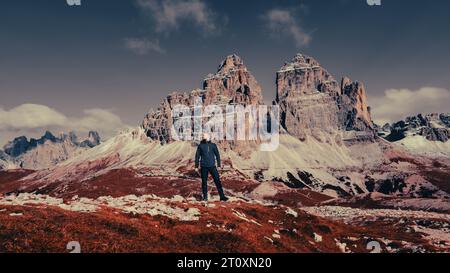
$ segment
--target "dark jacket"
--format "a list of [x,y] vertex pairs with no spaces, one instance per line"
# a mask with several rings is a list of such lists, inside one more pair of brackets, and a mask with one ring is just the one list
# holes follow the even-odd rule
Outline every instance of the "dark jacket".
[[195,157],[195,168],[199,168],[199,161],[201,166],[201,167],[210,168],[215,166],[215,162],[217,159],[217,163],[219,167],[221,167],[221,163],[220,154],[216,144],[212,143],[213,142],[202,141],[197,148],[196,154]]

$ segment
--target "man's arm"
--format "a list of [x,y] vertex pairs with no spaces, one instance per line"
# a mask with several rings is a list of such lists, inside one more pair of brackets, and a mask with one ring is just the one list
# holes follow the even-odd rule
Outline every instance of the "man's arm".
[[220,153],[216,144],[214,144],[214,152],[218,165],[218,167],[221,167],[221,162]]
[[201,158],[200,146],[198,146],[197,149],[195,157],[195,168],[197,169],[199,166],[200,156]]

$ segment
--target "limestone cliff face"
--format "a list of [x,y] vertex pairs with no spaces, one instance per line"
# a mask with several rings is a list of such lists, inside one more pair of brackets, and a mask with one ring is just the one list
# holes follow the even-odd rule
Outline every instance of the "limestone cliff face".
[[230,55],[221,63],[216,74],[209,74],[203,83],[203,89],[207,91],[207,98],[212,99],[217,96],[223,96],[230,99],[229,103],[235,103],[248,105],[249,104],[261,104],[263,100],[262,97],[262,90],[258,83],[252,74],[250,73],[240,57],[236,55]]
[[316,94],[318,91],[323,92],[331,92],[338,89],[338,84],[331,74],[321,67],[319,63],[315,59],[298,53],[292,60],[292,61],[285,64],[277,73],[277,89],[276,100],[279,101],[289,97],[297,97],[305,95]]
[[354,131],[362,133],[367,133],[368,137],[374,136],[373,129],[373,124],[370,113],[370,109],[367,104],[367,100],[364,85],[358,82],[353,82],[348,78],[344,76],[340,84],[313,58],[298,53],[290,62],[285,64],[277,73],[277,82],[276,103],[280,105],[281,113],[281,124],[288,133],[301,138],[308,134],[313,134],[318,131],[323,132],[334,132],[337,130],[348,131]]
[[[317,135],[324,132],[334,134],[338,132],[356,132],[370,139],[375,136],[364,85],[358,82],[353,82],[345,76],[340,83],[314,59],[298,53],[292,61],[287,63],[277,72],[276,77],[277,88],[275,101],[280,107],[281,125],[288,133],[301,139],[309,135]],[[178,104],[193,107],[196,100],[200,99],[204,106],[212,104],[221,105],[233,104],[250,105],[258,105],[263,103],[261,88],[240,57],[230,54],[220,65],[216,73],[208,75],[203,83],[203,88],[187,93],[173,93],[164,100],[156,111],[151,110],[145,117],[142,125],[151,139],[166,143],[172,141],[171,128],[173,121],[171,114],[173,108]]]
[[143,121],[142,126],[145,130],[148,137],[154,140],[161,142],[162,144],[168,143],[173,139],[171,129],[173,124],[172,111],[176,105],[184,105],[189,107],[193,107],[197,99],[201,99],[203,101],[207,99],[211,100],[206,92],[203,90],[198,89],[193,91],[189,93],[181,93],[173,92],[162,101],[156,111],[152,109],[149,112],[145,117]]
[[208,75],[203,83],[203,89],[199,89],[186,93],[174,92],[168,96],[161,103],[156,111],[150,110],[144,119],[142,126],[146,131],[147,135],[152,139],[165,143],[171,142],[173,138],[171,130],[173,122],[171,113],[175,106],[181,104],[189,107],[192,109],[198,99],[205,106],[213,104],[223,106],[230,104],[251,105],[256,105],[261,104],[263,100],[261,88],[256,80],[244,64],[241,58],[236,55],[228,55],[220,65],[216,73]]
[[371,117],[370,108],[367,103],[367,100],[365,87],[362,83],[358,82],[352,82],[346,77],[342,79],[341,89],[343,96],[341,97],[344,103],[345,110],[347,111],[347,117],[343,119],[345,127],[348,130],[366,131],[367,130],[373,129],[373,122]]

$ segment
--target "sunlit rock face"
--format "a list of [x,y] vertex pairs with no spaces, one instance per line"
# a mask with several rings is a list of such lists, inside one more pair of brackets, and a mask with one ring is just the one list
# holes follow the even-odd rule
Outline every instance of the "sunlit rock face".
[[[324,133],[344,135],[344,138],[354,139],[361,136],[365,139],[373,139],[375,135],[369,107],[368,107],[365,88],[361,82],[354,82],[345,77],[339,82],[313,58],[298,53],[292,60],[284,65],[276,74],[277,87],[275,101],[280,107],[280,123],[287,133],[302,139],[309,135],[319,136]],[[175,92],[166,97],[156,111],[151,110],[145,117],[142,125],[151,139],[166,143],[170,142],[173,138],[171,130],[173,122],[171,114],[176,105],[181,104],[192,108],[199,99],[203,106],[214,104],[223,106],[231,104],[250,105],[259,105],[263,103],[262,91],[257,81],[244,64],[241,58],[236,55],[229,55],[221,63],[216,73],[208,75],[203,82],[203,88],[186,93],[179,93]]]
[[229,103],[247,104],[262,104],[263,99],[262,96],[262,91],[260,86],[253,75],[250,73],[240,57],[236,55],[230,55],[221,63],[216,74],[209,74],[203,83],[203,89],[207,91],[209,99],[213,100],[217,96],[223,96],[229,99]]
[[156,111],[152,110],[146,115],[142,124],[148,135],[151,139],[159,141],[162,143],[167,143],[173,141],[173,136],[171,130],[173,124],[172,111],[176,105],[183,105],[193,109],[196,103],[205,106],[214,104],[223,107],[227,105],[233,105],[237,104],[245,106],[250,105],[259,105],[263,103],[262,93],[262,89],[254,77],[247,68],[240,57],[236,55],[229,55],[221,63],[216,73],[208,75],[203,82],[203,89],[197,89],[187,93],[174,92],[167,96],[160,104]]
[[349,132],[358,132],[363,134],[369,139],[374,137],[373,128],[373,124],[367,102],[365,87],[362,83],[356,82],[352,82],[349,78],[344,77],[339,84],[332,75],[319,64],[315,59],[298,53],[292,60],[284,65],[277,73],[277,85],[276,98],[275,102],[280,106],[281,114],[281,124],[287,132],[297,137],[302,138],[309,134],[313,134],[318,131],[328,133],[340,131]]

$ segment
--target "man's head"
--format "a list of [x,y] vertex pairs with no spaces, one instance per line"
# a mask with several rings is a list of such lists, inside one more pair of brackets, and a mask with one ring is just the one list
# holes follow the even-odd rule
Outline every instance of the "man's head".
[[210,134],[208,133],[203,133],[202,138],[202,140],[206,141],[210,141],[211,139],[210,138]]

